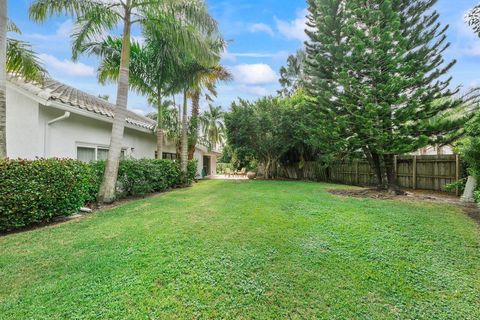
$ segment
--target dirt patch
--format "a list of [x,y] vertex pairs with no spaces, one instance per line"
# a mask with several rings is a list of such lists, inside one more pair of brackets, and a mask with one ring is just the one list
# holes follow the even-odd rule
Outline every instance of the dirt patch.
[[376,189],[331,189],[327,192],[338,196],[360,198],[368,198],[380,200],[420,201],[424,201],[457,205],[461,207],[466,214],[480,225],[480,208],[475,204],[466,204],[461,202],[460,198],[449,193],[441,192],[418,190],[406,190],[404,195],[394,195],[384,191],[380,191]]
[[415,200],[436,202],[456,204],[461,204],[460,199],[453,195],[447,193],[441,192],[435,192],[416,190],[403,190],[404,194],[399,195],[395,195],[386,191],[382,191],[375,189],[329,189],[328,192],[335,195],[348,197],[363,198],[369,198],[383,200]]

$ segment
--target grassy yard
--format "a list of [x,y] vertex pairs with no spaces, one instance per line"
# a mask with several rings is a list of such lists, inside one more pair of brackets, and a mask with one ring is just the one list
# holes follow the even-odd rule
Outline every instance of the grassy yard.
[[312,183],[250,181],[205,181],[193,187],[138,201],[79,220],[0,238],[0,319],[191,319],[195,318],[284,319],[480,319],[480,232],[477,225],[455,207],[442,204],[403,202],[340,198],[325,191],[333,185]]

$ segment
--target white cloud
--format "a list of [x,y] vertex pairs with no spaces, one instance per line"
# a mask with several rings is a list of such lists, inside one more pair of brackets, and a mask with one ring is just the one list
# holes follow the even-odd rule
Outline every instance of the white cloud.
[[49,54],[39,54],[39,58],[47,66],[62,72],[67,75],[74,76],[95,76],[95,69],[92,67],[82,63],[76,63],[70,60],[64,59],[65,60],[60,60],[54,56]]
[[269,65],[265,64],[242,64],[231,67],[235,80],[236,81],[243,84],[254,85],[272,83],[278,80],[278,76]]
[[268,34],[271,36],[275,35],[274,34],[274,32],[270,26],[266,24],[262,23],[257,23],[250,25],[249,30],[249,31],[253,33],[258,32],[263,32]]
[[73,23],[71,19],[69,19],[63,22],[64,23],[59,24],[54,34],[37,34],[39,33],[25,34],[26,38],[34,40],[51,41],[68,40],[72,32],[73,28]]
[[298,12],[296,18],[292,21],[286,21],[275,18],[276,23],[278,31],[284,36],[288,39],[294,40],[305,41],[307,40],[307,36],[305,32],[307,20],[306,15],[307,17],[307,8]]
[[245,92],[245,93],[260,97],[263,96],[267,96],[271,94],[272,94],[272,90],[269,89],[261,86],[241,86],[240,89],[240,91]]

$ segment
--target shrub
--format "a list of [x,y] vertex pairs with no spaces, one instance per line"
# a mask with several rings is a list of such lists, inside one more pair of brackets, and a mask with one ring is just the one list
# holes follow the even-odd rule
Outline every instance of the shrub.
[[[87,203],[95,203],[102,179],[105,166],[105,161],[85,163],[74,160],[60,159],[42,159],[33,161],[23,160],[6,160],[0,161],[0,221],[0,231],[11,230],[29,225],[34,223],[51,221],[54,217],[70,215]],[[141,196],[148,193],[164,191],[168,189],[193,183],[197,169],[197,161],[189,162],[187,176],[182,175],[177,163],[167,160],[144,160],[124,160],[120,162],[119,167],[117,186],[117,199],[132,196]]]
[[33,161],[21,160],[0,160],[0,231],[11,230],[34,223],[49,221],[56,217],[69,215],[77,211],[89,197],[90,181],[92,170],[89,165],[75,160],[59,159],[42,159]]

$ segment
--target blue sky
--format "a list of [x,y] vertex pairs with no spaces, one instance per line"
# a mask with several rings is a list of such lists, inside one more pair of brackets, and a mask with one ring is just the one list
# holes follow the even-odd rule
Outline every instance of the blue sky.
[[[278,70],[285,63],[287,56],[302,47],[305,39],[304,29],[306,8],[306,1],[300,0],[207,0],[210,12],[218,20],[222,33],[229,44],[227,52],[223,55],[222,63],[231,70],[235,78],[233,82],[219,85],[219,95],[215,103],[227,110],[232,100],[238,98],[255,99],[261,96],[275,93],[278,86]],[[28,20],[28,7],[31,0],[9,0],[9,16],[23,31],[21,38],[32,43],[34,49],[40,56],[52,77],[93,94],[110,94],[110,102],[114,102],[116,92],[115,85],[102,86],[97,83],[95,73],[98,62],[94,57],[81,57],[77,63],[73,63],[70,59],[71,52],[69,34],[73,25],[68,17],[56,17],[40,25]],[[465,12],[480,0],[439,0],[436,7],[443,23],[449,24],[448,39],[452,44],[445,55],[446,59],[458,59],[457,64],[451,72],[453,84],[468,87],[480,85],[480,39],[470,31],[463,21]],[[142,113],[153,111],[143,97],[130,93],[129,109]]]

